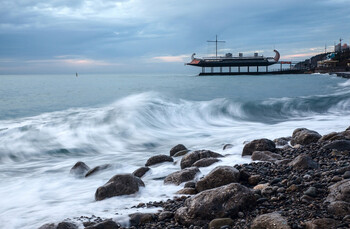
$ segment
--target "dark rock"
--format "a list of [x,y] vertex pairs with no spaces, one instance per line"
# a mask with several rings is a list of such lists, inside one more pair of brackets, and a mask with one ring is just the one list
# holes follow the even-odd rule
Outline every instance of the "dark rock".
[[334,201],[329,204],[327,209],[329,213],[331,213],[333,215],[343,217],[350,214],[350,204],[349,202],[341,201]]
[[112,220],[108,220],[101,222],[91,226],[86,227],[85,229],[116,229],[120,228],[120,225],[115,222]]
[[131,227],[132,226],[137,226],[144,225],[144,224],[152,222],[155,218],[154,214],[148,213],[134,213],[129,215],[130,219],[129,222]]
[[212,229],[220,229],[225,226],[229,226],[230,227],[234,225],[234,221],[230,218],[219,218],[212,220],[209,224],[209,228]]
[[213,158],[224,157],[220,154],[216,153],[209,150],[197,150],[187,154],[182,158],[181,163],[181,169],[185,169],[184,168],[190,167],[197,161],[204,158],[208,158],[212,157]]
[[79,177],[84,177],[85,175],[90,169],[84,162],[82,162],[80,161],[76,163],[70,170],[70,174],[72,174]]
[[105,170],[111,167],[111,165],[109,164],[105,164],[103,165],[97,166],[92,169],[91,169],[86,173],[85,177],[88,177],[92,175],[97,173],[98,172]]
[[200,172],[198,168],[196,167],[190,167],[192,168],[187,168],[173,173],[169,175],[164,179],[164,183],[167,184],[173,184],[180,185],[181,183],[189,181],[194,179],[196,175],[196,174]]
[[350,177],[350,171],[346,171],[343,175],[344,180],[345,179],[349,179]]
[[251,227],[251,229],[291,229],[291,228],[288,224],[287,220],[278,213],[274,212],[272,213],[264,214],[257,217],[253,220]]
[[283,146],[288,145],[288,143],[291,139],[293,137],[283,137],[275,139],[272,141],[274,142],[276,146]]
[[336,221],[333,219],[325,218],[321,218],[323,219],[316,219],[309,221],[305,223],[305,229],[333,229],[337,228],[337,221]]
[[152,157],[148,159],[145,165],[146,166],[151,166],[159,163],[168,162],[172,162],[174,161],[172,157],[165,155],[155,155],[157,156],[152,156]]
[[254,151],[268,151],[275,152],[276,148],[275,143],[272,141],[268,139],[256,139],[258,140],[254,140],[245,145],[243,149],[242,156],[251,155],[252,155]]
[[139,168],[132,173],[134,176],[141,178],[143,176],[145,176],[143,175],[151,169],[148,167],[141,167]]
[[192,181],[185,183],[184,188],[195,188],[195,185],[196,183]]
[[255,207],[256,203],[254,194],[252,190],[244,186],[237,183],[233,183],[231,184],[212,189],[204,191],[190,198],[185,201],[184,207],[179,208],[175,213],[175,218],[178,223],[185,225],[203,225],[216,218],[234,217],[237,216],[238,212],[246,210]]
[[183,189],[182,189],[176,192],[176,194],[190,195],[194,195],[198,193],[196,189],[194,188],[185,188]]
[[328,188],[329,190],[329,194],[326,199],[326,201],[330,202],[337,201],[345,201],[350,202],[350,179],[345,179],[347,180],[343,180],[334,184]]
[[196,189],[200,192],[204,191],[205,190],[214,188],[232,183],[238,182],[239,181],[240,173],[238,170],[233,167],[229,166],[218,166],[203,178],[196,183]]
[[293,146],[297,144],[304,145],[308,145],[308,144],[317,142],[322,136],[318,133],[315,131],[304,128],[299,128],[295,130],[294,131],[292,136],[291,145],[293,145]]
[[195,162],[192,166],[199,167],[207,167],[215,163],[220,161],[219,159],[215,158],[205,158],[201,159]]
[[322,147],[325,149],[330,149],[340,151],[350,151],[350,140],[336,140]]
[[45,224],[38,228],[39,229],[56,229],[56,225],[53,223],[48,223],[46,224]]
[[62,222],[58,224],[56,229],[78,229],[78,226],[72,223],[68,222]]
[[161,221],[165,220],[166,219],[173,218],[174,214],[173,212],[168,211],[164,211],[160,213],[158,217],[158,220]]
[[319,167],[319,166],[316,162],[312,160],[313,159],[305,154],[300,154],[300,155],[296,157],[293,161],[291,161],[288,165],[292,166],[295,169],[315,169]]
[[179,144],[175,146],[170,150],[170,156],[173,156],[177,153],[181,151],[187,151],[187,149],[184,145],[180,144]]
[[248,182],[249,184],[253,186],[257,185],[260,181],[261,180],[261,176],[259,175],[253,175],[249,177]]
[[281,159],[283,160],[278,160],[274,161],[275,164],[280,165],[286,165],[292,161],[291,159]]
[[240,181],[248,181],[248,180],[250,177],[251,176],[249,172],[244,169],[242,169],[238,172],[240,172]]
[[231,148],[234,146],[231,144],[226,144],[223,146],[223,150],[226,150]]
[[176,153],[173,157],[179,157],[185,155],[190,151],[188,150],[182,150],[184,151],[180,151]]
[[309,187],[304,193],[304,194],[309,196],[312,197],[316,197],[317,195],[317,189],[314,187]]
[[95,197],[96,200],[103,200],[103,199],[115,196],[126,195],[132,194],[138,191],[140,186],[145,186],[142,180],[139,178],[131,174],[120,174],[113,176],[106,184],[100,187],[96,190]]
[[253,161],[259,160],[260,161],[264,161],[273,162],[277,160],[281,160],[282,158],[282,156],[278,154],[270,152],[271,151],[254,151],[251,157]]

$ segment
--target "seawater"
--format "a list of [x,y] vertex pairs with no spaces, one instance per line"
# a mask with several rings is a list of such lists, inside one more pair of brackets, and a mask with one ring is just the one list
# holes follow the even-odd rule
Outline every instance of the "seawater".
[[[250,158],[242,158],[241,153],[244,142],[263,137],[272,139],[285,136],[290,136],[295,128],[304,127],[315,130],[322,134],[334,131],[342,131],[350,125],[350,81],[333,76],[320,74],[308,75],[219,76],[167,75],[86,75],[82,74],[77,77],[73,75],[0,75],[0,228],[37,228],[45,223],[62,221],[66,218],[95,215],[114,219],[120,222],[127,222],[127,215],[136,211],[132,206],[142,202],[165,200],[172,197],[182,186],[165,185],[158,179],[178,170],[180,157],[177,164],[167,163],[154,166],[142,179],[147,186],[134,195],[117,197],[95,202],[94,197],[95,190],[114,175],[120,173],[129,173],[144,165],[148,158],[157,154],[168,154],[170,149],[180,142],[192,150],[207,149],[227,155],[221,162],[206,168],[201,168],[201,177],[218,165],[232,165],[250,162]],[[79,179],[69,174],[69,170],[78,161],[83,161],[91,167],[109,163],[112,168],[85,179]],[[227,143],[234,144],[233,148],[223,151],[222,146]]]

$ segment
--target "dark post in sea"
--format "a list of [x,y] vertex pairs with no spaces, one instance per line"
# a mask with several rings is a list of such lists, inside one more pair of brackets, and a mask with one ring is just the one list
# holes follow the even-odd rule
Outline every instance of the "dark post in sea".
[[[254,53],[254,56],[243,56],[243,53],[239,53],[239,57],[233,57],[231,53],[226,53],[225,56],[217,56],[217,46],[218,42],[226,42],[224,41],[218,41],[216,36],[216,41],[207,41],[216,43],[216,53],[215,57],[211,57],[195,58],[195,53],[192,55],[190,63],[186,63],[186,65],[190,65],[200,67],[202,68],[202,72],[198,75],[251,75],[274,74],[286,74],[299,73],[300,70],[296,70],[292,69],[292,62],[283,61],[279,62],[280,57],[280,53],[276,50],[274,50],[275,54],[275,57],[269,57],[259,56],[258,53]],[[269,71],[268,66],[279,63],[280,65],[280,70]],[[290,69],[283,69],[281,65],[286,64],[290,65]],[[256,67],[256,71],[250,71],[250,67]],[[265,71],[259,71],[259,67],[265,67]],[[241,67],[247,68],[247,71],[241,71]],[[232,71],[232,67],[237,67],[237,71]],[[210,68],[210,72],[206,72],[206,68]],[[223,71],[223,68],[228,68],[228,71]],[[218,67],[220,71],[214,71]]]

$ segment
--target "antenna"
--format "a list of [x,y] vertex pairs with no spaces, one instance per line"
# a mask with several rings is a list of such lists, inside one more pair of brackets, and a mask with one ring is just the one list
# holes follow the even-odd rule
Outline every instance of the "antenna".
[[217,34],[216,36],[216,40],[215,41],[211,41],[209,40],[206,42],[215,42],[216,44],[216,58],[217,56],[217,46],[218,42],[225,43],[225,41],[218,41],[217,38]]
[[327,44],[325,42],[325,53],[327,53]]

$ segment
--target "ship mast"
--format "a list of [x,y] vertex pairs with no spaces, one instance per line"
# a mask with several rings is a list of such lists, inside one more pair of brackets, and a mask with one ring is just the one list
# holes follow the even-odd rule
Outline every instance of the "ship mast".
[[225,41],[218,41],[217,38],[217,34],[216,36],[216,40],[215,41],[211,41],[209,40],[206,42],[215,42],[216,44],[216,57],[217,59],[217,54],[218,42],[225,43]]

